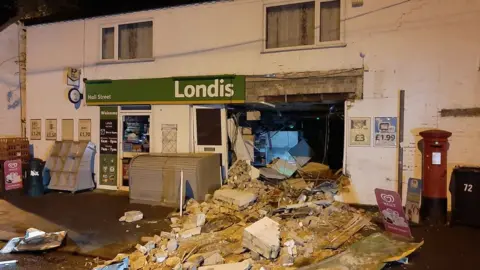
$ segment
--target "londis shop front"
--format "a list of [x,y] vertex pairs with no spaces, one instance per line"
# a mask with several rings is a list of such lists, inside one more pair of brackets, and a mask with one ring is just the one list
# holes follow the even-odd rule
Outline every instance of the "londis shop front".
[[148,153],[199,153],[203,152],[220,153],[222,161],[221,173],[225,175],[228,162],[227,123],[226,104],[245,103],[245,77],[234,75],[220,75],[216,76],[115,80],[86,80],[86,105],[91,106],[99,106],[100,127],[100,164],[99,169],[96,173],[99,177],[99,188],[128,189],[129,185],[128,172],[128,165],[131,159],[137,155]]

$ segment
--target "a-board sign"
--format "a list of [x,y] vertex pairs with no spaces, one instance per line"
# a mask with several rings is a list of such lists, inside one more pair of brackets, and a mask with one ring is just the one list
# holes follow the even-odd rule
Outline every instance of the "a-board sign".
[[5,189],[6,191],[16,189],[22,188],[23,187],[22,176],[22,164],[21,160],[8,160],[4,162],[4,169]]
[[420,221],[421,193],[422,195],[422,179],[410,178],[408,181],[407,195],[407,199],[405,207],[406,211],[406,216],[408,220],[414,223],[419,223]]
[[393,191],[382,189],[377,188],[375,191],[376,198],[379,210],[383,217],[383,221],[385,228],[388,232],[408,238],[412,237],[409,225],[407,220],[402,206],[402,202],[401,198],[398,193]]

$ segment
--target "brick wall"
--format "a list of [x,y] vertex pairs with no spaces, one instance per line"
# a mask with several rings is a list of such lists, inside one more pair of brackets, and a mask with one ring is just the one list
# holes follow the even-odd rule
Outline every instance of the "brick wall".
[[330,94],[347,93],[356,98],[361,98],[363,95],[363,69],[355,69],[353,70],[335,70],[327,72],[322,72],[318,71],[312,72],[297,72],[266,75],[262,77],[258,76],[248,76],[246,79],[246,86],[247,102],[264,101],[265,97],[272,96],[297,95],[320,94]]

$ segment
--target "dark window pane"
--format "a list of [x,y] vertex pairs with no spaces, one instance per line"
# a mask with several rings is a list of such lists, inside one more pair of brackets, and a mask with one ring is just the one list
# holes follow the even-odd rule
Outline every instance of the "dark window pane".
[[221,130],[221,109],[196,109],[197,137],[197,145],[222,145]]
[[305,3],[292,4],[272,7],[267,8],[266,13],[266,34],[266,48],[279,48],[314,44],[315,28],[315,2],[307,2]]
[[114,59],[114,29],[115,28],[112,27],[108,28],[103,28],[102,31],[102,59]]
[[320,41],[322,42],[331,41],[335,41],[340,40],[340,0],[336,0],[338,1],[321,2],[320,7]]
[[148,22],[135,23],[129,24],[119,25],[119,32],[118,49],[119,59],[138,59],[153,58],[153,21]]

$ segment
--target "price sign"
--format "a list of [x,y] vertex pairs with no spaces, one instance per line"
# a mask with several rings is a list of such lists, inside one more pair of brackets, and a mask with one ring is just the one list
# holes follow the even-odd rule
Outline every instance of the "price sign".
[[395,147],[397,144],[397,117],[375,117],[375,141],[374,145],[377,147]]
[[30,140],[41,140],[41,120],[39,119],[31,119],[30,122]]
[[57,120],[55,119],[47,119],[45,120],[46,138],[48,140],[57,140]]
[[91,139],[91,120],[89,119],[80,119],[78,123],[78,133],[79,131],[78,137],[80,141],[90,141]]

